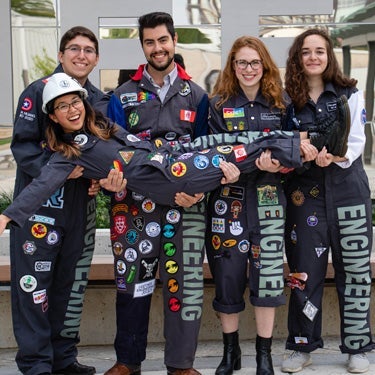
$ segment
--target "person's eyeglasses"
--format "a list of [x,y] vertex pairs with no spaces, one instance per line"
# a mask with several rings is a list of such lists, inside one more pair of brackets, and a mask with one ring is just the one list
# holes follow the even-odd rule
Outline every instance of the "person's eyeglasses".
[[76,98],[78,99],[74,99],[70,104],[66,103],[61,103],[55,107],[54,106],[54,110],[58,110],[63,113],[67,113],[69,111],[70,107],[72,107],[76,109],[80,109],[83,105],[83,102],[81,98]]
[[83,51],[85,55],[91,56],[92,55],[96,54],[96,52],[95,48],[91,47],[81,47],[77,45],[73,45],[68,47],[67,47],[63,50],[67,50],[71,52],[69,53],[76,54],[80,54],[82,50]]
[[242,70],[246,70],[249,64],[253,70],[257,70],[261,68],[262,64],[262,61],[260,60],[253,60],[249,62],[245,60],[234,60],[236,67]]

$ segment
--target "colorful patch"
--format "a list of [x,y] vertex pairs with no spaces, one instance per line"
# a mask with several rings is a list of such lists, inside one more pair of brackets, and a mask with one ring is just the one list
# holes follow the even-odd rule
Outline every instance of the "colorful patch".
[[159,236],[160,232],[161,232],[161,228],[159,224],[160,223],[155,222],[151,222],[146,225],[146,229],[145,230],[147,235],[151,237],[155,237]]
[[121,212],[124,213],[128,213],[129,209],[128,205],[124,203],[120,203],[122,204],[116,204],[112,207],[111,212],[113,216],[114,216]]
[[117,276],[116,279],[116,285],[118,290],[122,291],[126,291],[127,289],[126,283],[125,282],[125,278],[122,276]]
[[135,151],[119,151],[119,153],[121,157],[126,164],[128,164],[133,157],[135,153]]
[[168,289],[171,294],[172,292],[172,294],[177,292],[179,288],[179,286],[178,281],[174,278],[170,278],[168,281]]
[[231,204],[231,213],[233,214],[233,218],[236,219],[237,219],[240,213],[241,211],[242,213],[242,205],[240,201],[236,200],[234,200]]
[[247,253],[249,251],[250,247],[250,242],[247,240],[244,240],[240,241],[240,242],[238,246],[239,251],[242,253]]
[[209,165],[209,161],[208,157],[207,157],[203,155],[199,155],[194,158],[194,166],[198,169],[202,170],[207,168]]
[[239,162],[240,162],[246,159],[247,157],[247,153],[244,145],[238,145],[233,147],[233,151],[235,156],[236,161]]
[[163,244],[163,250],[165,255],[169,257],[170,257],[174,256],[177,250],[175,244],[171,242],[167,242]]
[[123,191],[117,192],[115,193],[114,197],[116,201],[120,201],[124,200],[127,194],[127,192],[126,188],[122,190]]
[[226,198],[236,199],[243,200],[245,191],[243,187],[228,185],[226,185],[221,188],[220,196]]
[[318,218],[314,215],[310,215],[307,219],[307,225],[313,227],[317,225],[318,223]]
[[180,120],[182,121],[186,121],[192,123],[194,122],[196,117],[196,113],[195,111],[185,110],[181,109],[180,112]]
[[182,162],[177,162],[173,164],[172,163],[171,169],[171,173],[176,177],[180,177],[184,176],[187,170],[186,164]]
[[37,248],[34,241],[25,241],[25,242],[22,246],[22,248],[25,254],[29,255],[33,255],[35,252]]
[[139,250],[141,254],[145,255],[151,253],[152,249],[153,249],[153,245],[151,241],[147,239],[143,240],[142,240],[139,245]]
[[46,225],[39,223],[35,223],[31,228],[31,234],[35,237],[41,239],[39,238],[44,238],[47,234],[47,229]]
[[212,158],[212,165],[217,168],[219,168],[220,164],[222,161],[226,161],[225,157],[222,155],[214,155]]
[[136,126],[139,122],[139,116],[137,112],[136,111],[132,111],[129,115],[127,121],[131,127]]
[[308,276],[307,273],[303,272],[301,273],[291,273],[287,276],[286,281],[286,285],[292,289],[296,289],[296,288],[302,291],[303,290],[305,289],[307,278],[308,280]]
[[123,215],[118,215],[113,218],[113,228],[118,235],[121,235],[125,233],[128,227],[126,221],[126,217]]
[[170,209],[166,214],[166,219],[168,223],[175,224],[179,222],[181,217],[181,213],[176,209]]
[[125,237],[128,244],[132,245],[136,243],[138,241],[139,237],[139,236],[136,230],[135,229],[131,229],[127,231]]
[[232,152],[233,148],[233,146],[227,145],[222,145],[224,146],[219,146],[216,148],[218,152],[225,154],[228,154]]
[[146,198],[142,203],[142,210],[146,213],[151,213],[155,210],[156,206],[156,204],[150,199]]
[[37,285],[37,281],[35,277],[31,275],[25,275],[21,277],[20,282],[20,286],[23,291],[28,292],[32,292],[36,289]]
[[46,289],[42,289],[44,290],[34,291],[33,294],[33,298],[34,304],[40,304],[44,302],[45,302],[46,298],[47,298],[47,294]]
[[124,275],[126,271],[126,265],[124,261],[125,260],[120,259],[118,261],[117,259],[116,266],[116,270],[117,274],[122,275]]
[[221,218],[214,218],[213,216],[212,220],[211,229],[212,232],[217,233],[225,233],[225,219]]
[[215,213],[218,215],[224,215],[227,211],[228,207],[227,203],[223,200],[217,200],[216,202],[215,200],[214,207]]
[[125,260],[130,263],[137,261],[138,255],[137,251],[133,248],[127,248],[125,251],[124,256]]
[[244,109],[245,108],[223,108],[223,117],[224,119],[229,118],[236,118],[243,117],[245,116]]
[[169,239],[175,236],[176,232],[176,231],[175,227],[171,224],[165,224],[162,231],[163,233],[163,237],[164,237]]
[[120,100],[121,104],[124,104],[137,102],[137,93],[135,92],[133,93],[125,93],[120,95]]
[[22,108],[21,106],[22,111],[26,111],[27,112],[31,110],[33,106],[33,102],[31,98],[27,97],[26,98],[25,97],[23,101]]
[[221,240],[219,236],[217,235],[213,235],[212,238],[212,245],[214,249],[214,250],[218,250],[220,248],[221,244]]
[[181,155],[176,159],[178,160],[187,160],[193,156],[194,154],[191,152],[187,153],[185,153]]
[[114,242],[112,247],[113,253],[116,256],[120,256],[123,252],[123,246],[121,242]]
[[251,246],[251,251],[253,259],[258,259],[260,257],[261,249],[260,245],[256,245],[254,244],[252,245]]
[[53,230],[49,232],[48,232],[47,236],[46,241],[48,245],[54,245],[58,243],[60,239],[60,236],[58,232],[54,230]]
[[170,311],[174,312],[178,312],[181,308],[181,303],[179,299],[175,297],[171,297],[168,302],[168,306],[170,310]]
[[54,225],[55,223],[55,218],[39,215],[33,215],[27,220],[34,222],[40,222],[45,224]]
[[177,262],[173,260],[167,260],[165,263],[165,269],[168,274],[174,274],[178,272],[179,267]]
[[263,186],[258,186],[257,188],[258,202],[259,206],[273,205],[277,205],[279,202],[278,198],[277,187],[273,185],[265,185]]
[[233,239],[228,239],[223,242],[223,247],[224,247],[228,248],[233,247],[237,244],[237,240]]
[[129,272],[127,276],[126,281],[128,284],[133,283],[135,278],[136,274],[137,267],[135,265],[131,265],[129,271]]

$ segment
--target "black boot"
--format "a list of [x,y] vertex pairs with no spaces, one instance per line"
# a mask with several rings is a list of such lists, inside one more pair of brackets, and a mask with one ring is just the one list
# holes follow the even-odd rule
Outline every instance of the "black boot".
[[274,375],[274,373],[271,354],[272,338],[264,338],[257,335],[256,340],[256,360],[257,366],[256,375]]
[[325,145],[330,153],[334,155],[343,157],[346,154],[348,137],[351,125],[350,111],[347,99],[343,94],[337,101],[337,106],[336,111],[324,118],[317,120],[315,124],[315,128],[311,131],[309,133],[310,142],[320,151]]
[[229,375],[233,374],[233,370],[241,370],[241,350],[239,344],[239,340],[238,331],[231,333],[223,333],[223,337],[224,349],[223,357],[221,362],[216,370],[215,375]]

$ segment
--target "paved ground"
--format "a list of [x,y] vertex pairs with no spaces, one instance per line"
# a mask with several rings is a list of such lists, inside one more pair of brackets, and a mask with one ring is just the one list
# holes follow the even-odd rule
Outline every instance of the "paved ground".
[[[313,355],[313,364],[302,371],[298,374],[305,375],[341,375],[348,374],[345,367],[345,363],[347,356],[340,353],[338,347],[338,338],[328,338],[325,342],[326,348],[317,350]],[[198,348],[195,366],[203,375],[214,375],[215,370],[221,359],[222,349],[222,344],[219,342],[200,342]],[[102,374],[113,365],[115,358],[114,352],[112,346],[106,346],[102,347],[81,347],[79,350],[79,359],[82,363],[96,366],[97,374]],[[162,344],[149,344],[147,354],[147,358],[144,362],[142,368],[142,375],[165,375],[166,371],[163,362],[163,348]],[[234,372],[234,375],[256,375],[254,341],[246,341],[241,343],[241,348],[243,353],[242,362],[242,369]],[[2,349],[0,352],[0,375],[12,375],[19,374],[15,365],[14,360],[15,351]],[[280,366],[285,353],[283,340],[274,340],[273,351],[273,359],[275,370],[275,375],[281,375]],[[371,365],[367,375],[375,375],[375,353],[370,353],[369,357]]]

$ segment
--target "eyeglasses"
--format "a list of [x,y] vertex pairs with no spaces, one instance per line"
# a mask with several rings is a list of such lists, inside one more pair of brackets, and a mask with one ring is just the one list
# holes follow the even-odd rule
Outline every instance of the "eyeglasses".
[[236,67],[242,70],[246,70],[249,64],[253,70],[257,70],[261,68],[262,64],[262,61],[260,60],[253,60],[249,62],[245,60],[234,60]]
[[91,47],[81,47],[77,45],[73,45],[68,47],[67,47],[63,50],[68,50],[71,52],[69,53],[75,54],[73,55],[80,54],[82,50],[83,51],[85,55],[91,56],[92,55],[96,54],[96,52],[95,48]]
[[70,107],[72,107],[76,109],[80,109],[83,105],[83,102],[81,98],[76,98],[78,99],[74,99],[70,104],[66,103],[61,103],[54,108],[54,110],[58,110],[63,113],[67,113],[70,109]]

